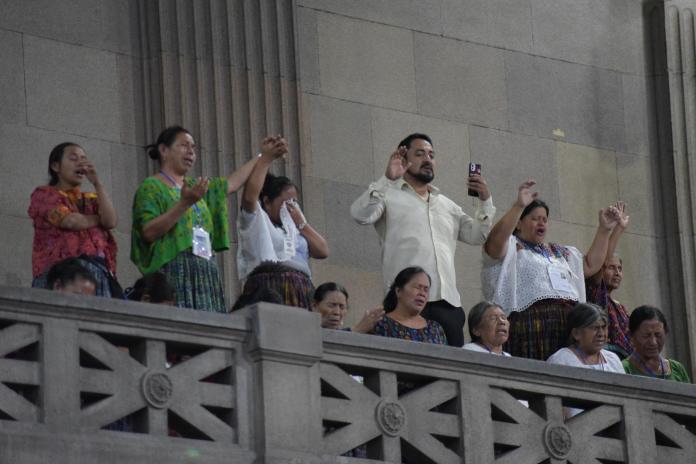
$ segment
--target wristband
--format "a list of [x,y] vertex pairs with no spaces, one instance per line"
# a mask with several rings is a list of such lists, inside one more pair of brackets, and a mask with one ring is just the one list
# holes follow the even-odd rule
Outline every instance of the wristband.
[[298,230],[301,231],[307,226],[307,222],[303,222],[298,225],[297,226]]

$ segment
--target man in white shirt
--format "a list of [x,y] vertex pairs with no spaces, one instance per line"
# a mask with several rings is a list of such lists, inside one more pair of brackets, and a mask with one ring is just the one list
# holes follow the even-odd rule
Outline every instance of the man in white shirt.
[[483,244],[490,230],[495,211],[488,186],[484,178],[476,173],[468,178],[468,188],[478,193],[480,203],[473,218],[464,213],[460,207],[443,195],[431,184],[436,164],[432,141],[428,135],[416,133],[405,138],[391,156],[384,176],[374,183],[351,205],[351,215],[361,225],[373,224],[379,235],[382,248],[382,261],[384,284],[387,289],[395,276],[404,268],[416,265],[423,267],[432,279],[428,304],[422,314],[426,318],[439,322],[443,327],[450,345],[462,346],[464,341],[463,328],[465,316],[456,284],[454,259],[457,240],[474,245]]

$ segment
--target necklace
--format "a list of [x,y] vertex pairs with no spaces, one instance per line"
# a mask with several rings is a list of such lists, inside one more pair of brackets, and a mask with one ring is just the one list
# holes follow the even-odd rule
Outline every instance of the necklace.
[[659,358],[659,367],[660,365],[659,371],[662,373],[658,376],[658,374],[650,368],[635,351],[631,356],[633,360],[638,362],[640,368],[646,373],[650,376],[654,378],[659,378],[665,379],[666,377],[665,366],[663,360],[661,356]]

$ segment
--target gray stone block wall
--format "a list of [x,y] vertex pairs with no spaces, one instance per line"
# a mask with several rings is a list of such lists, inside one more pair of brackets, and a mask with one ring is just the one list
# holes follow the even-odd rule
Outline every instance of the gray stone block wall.
[[[438,159],[435,184],[471,213],[476,205],[467,197],[464,183],[468,161],[481,162],[501,215],[514,201],[517,185],[526,178],[536,178],[541,195],[551,206],[551,239],[586,251],[593,239],[599,209],[620,199],[628,202],[632,222],[617,251],[624,257],[625,281],[616,296],[629,308],[648,302],[672,312],[663,253],[663,200],[657,165],[660,155],[657,144],[651,32],[652,13],[646,2],[565,0],[466,1],[400,2],[351,2],[298,0],[298,39],[305,136],[312,144],[305,147],[307,175],[355,185],[358,192],[383,173],[387,158],[403,135],[420,130],[433,136]],[[364,288],[362,283],[380,272],[372,266],[374,241],[357,249],[353,243],[366,240],[353,225],[336,217],[347,214],[351,198],[330,201],[339,211],[327,211],[325,201],[322,221],[344,238],[329,263],[316,265],[316,282],[348,274],[351,280],[342,282],[352,291],[350,320],[382,299],[378,284]],[[480,300],[480,250],[461,245],[457,255],[458,284],[465,306]],[[351,190],[341,187],[333,190],[306,183],[304,196],[344,195]],[[328,162],[325,154],[332,151],[332,141],[339,141],[340,160]],[[367,164],[372,164],[372,178],[364,178]],[[357,250],[343,258],[343,250]],[[364,251],[372,257],[363,261]],[[372,140],[372,151],[365,147]],[[412,65],[416,71],[402,69]]]

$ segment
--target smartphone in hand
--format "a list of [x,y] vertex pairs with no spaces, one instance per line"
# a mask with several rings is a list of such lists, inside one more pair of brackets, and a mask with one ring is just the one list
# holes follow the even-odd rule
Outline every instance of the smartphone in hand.
[[[476,174],[480,175],[481,173],[481,164],[473,163],[469,163],[469,177]],[[474,197],[478,197],[479,193],[476,191],[469,189],[468,191],[468,195]]]

